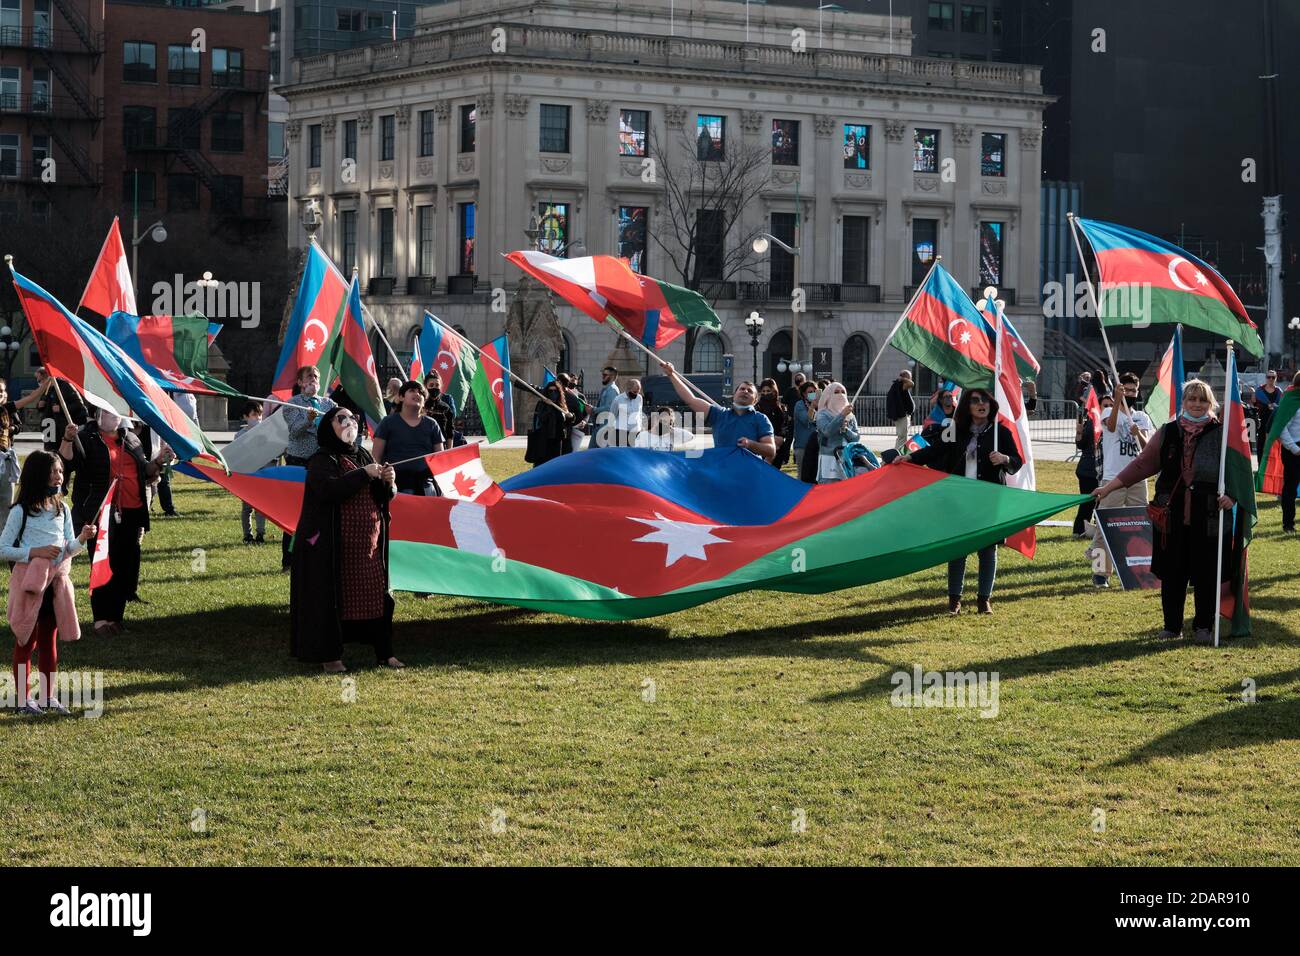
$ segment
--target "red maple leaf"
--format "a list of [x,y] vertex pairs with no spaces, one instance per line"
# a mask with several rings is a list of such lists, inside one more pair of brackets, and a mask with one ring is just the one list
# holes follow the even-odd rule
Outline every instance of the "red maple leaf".
[[466,499],[473,497],[475,489],[477,485],[477,479],[462,471],[456,471],[452,477],[452,484],[457,494]]

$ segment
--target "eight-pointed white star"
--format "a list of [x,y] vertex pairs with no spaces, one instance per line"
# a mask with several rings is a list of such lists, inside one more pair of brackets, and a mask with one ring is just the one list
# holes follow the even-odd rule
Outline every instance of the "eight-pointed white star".
[[310,338],[304,339],[304,349],[309,353],[313,352],[316,348],[316,344],[314,340]]
[[962,344],[966,344],[970,342],[971,338],[970,332],[964,330],[959,337]]
[[1205,275],[1201,272],[1197,270],[1196,276],[1196,280],[1197,284],[1203,286],[1208,284],[1208,280]]
[[721,526],[688,523],[667,519],[656,511],[656,519],[631,518],[631,520],[652,526],[657,529],[633,542],[661,543],[667,545],[666,566],[671,566],[683,556],[706,560],[705,547],[710,544],[728,543],[727,539],[723,539],[711,534],[714,529]]

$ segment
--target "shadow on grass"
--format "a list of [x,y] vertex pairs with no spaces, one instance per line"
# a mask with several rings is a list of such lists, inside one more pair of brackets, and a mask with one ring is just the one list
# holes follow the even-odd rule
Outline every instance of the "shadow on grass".
[[1110,764],[1115,767],[1144,763],[1160,757],[1182,757],[1228,749],[1266,744],[1281,740],[1300,740],[1300,698],[1292,696],[1283,698],[1258,699],[1254,704],[1238,703],[1226,710],[1198,720],[1156,738]]

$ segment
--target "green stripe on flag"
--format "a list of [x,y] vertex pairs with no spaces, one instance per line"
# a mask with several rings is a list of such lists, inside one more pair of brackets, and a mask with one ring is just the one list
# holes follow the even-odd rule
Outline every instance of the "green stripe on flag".
[[1144,326],[1152,324],[1178,324],[1207,331],[1234,341],[1245,351],[1257,358],[1263,355],[1263,345],[1257,332],[1219,301],[1208,297],[1178,290],[1140,285],[1121,284],[1100,290],[1099,304],[1103,315],[1103,323],[1109,327]]
[[962,353],[945,341],[913,322],[904,320],[890,341],[890,345],[932,370],[941,378],[950,380],[963,388],[991,388],[993,384],[993,369]]

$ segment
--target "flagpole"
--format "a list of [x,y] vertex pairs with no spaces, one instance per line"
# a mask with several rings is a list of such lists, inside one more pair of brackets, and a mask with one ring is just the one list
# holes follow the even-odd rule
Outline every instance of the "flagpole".
[[1119,384],[1119,377],[1114,357],[1095,291],[1078,235],[1075,213],[1069,212],[1067,216],[1072,236],[1079,258],[1080,267],[1083,271],[1089,295],[1099,326],[1114,380],[1114,396],[1117,406],[1121,405],[1127,411],[1127,403]]
[[[403,366],[383,332],[379,324],[375,318],[358,295],[362,310],[364,315],[370,319],[372,326],[387,350],[396,367],[401,371]],[[354,281],[356,280],[360,269],[354,265],[353,274]]]
[[541,400],[565,415],[569,414],[568,410],[556,404],[530,383],[526,381],[493,357],[484,355],[482,349],[453,329],[449,329],[441,320],[430,312],[425,312],[433,321],[445,330],[452,332],[473,349],[479,358],[489,360],[517,383],[535,395]]
[[914,306],[931,274],[941,261],[942,255],[936,255],[930,268],[888,335],[882,343],[861,381],[850,402],[850,406],[855,402],[877,364],[883,356],[885,349],[905,320]]
[[[1225,369],[1225,392],[1223,405],[1221,449],[1217,490],[1219,499],[1226,493],[1226,458],[1231,422],[1231,399],[1227,393],[1232,384],[1235,361],[1233,342],[1230,338],[1227,342],[1227,361]],[[1219,505],[1216,497],[1216,507],[1218,511],[1218,526],[1216,556],[1215,594],[1216,598],[1214,636],[1214,647],[1219,647],[1222,613],[1221,600],[1223,560],[1224,511]]]
[[[616,319],[610,318],[618,334],[659,363],[666,361],[653,350],[627,332]],[[679,376],[685,384],[701,398],[716,406],[717,402],[683,374]]]
[[[1001,340],[1003,333],[1003,310],[1005,306],[1005,300],[995,298],[997,290],[995,286],[987,286],[984,291],[984,296],[975,306],[985,312],[991,306],[995,316],[994,331],[994,362],[993,393],[994,397],[1001,381],[1002,367]],[[993,420],[993,452],[998,454],[998,424],[996,414]]]
[[[73,424],[69,408],[62,395],[57,377],[47,370],[52,385],[59,403],[69,424]],[[74,433],[73,442],[77,451],[84,455],[84,449],[78,434]],[[12,278],[13,274],[13,255],[5,254],[4,259]],[[36,340],[36,329],[32,327],[33,339]],[[63,436],[57,436],[60,444]],[[41,362],[45,362],[43,353]],[[38,343],[38,352],[40,351]]]

